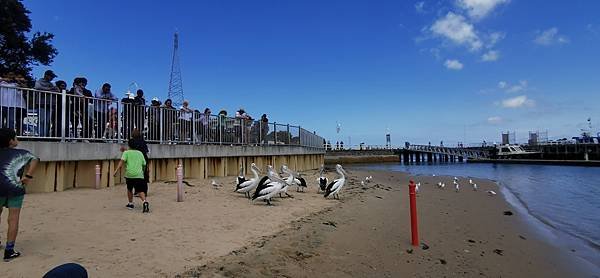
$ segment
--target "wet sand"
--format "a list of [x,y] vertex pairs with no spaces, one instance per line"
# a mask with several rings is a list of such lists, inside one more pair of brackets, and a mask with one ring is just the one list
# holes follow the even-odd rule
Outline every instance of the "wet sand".
[[[409,178],[406,174],[383,172],[362,172],[352,171],[354,177],[342,195],[343,199],[335,207],[310,215],[292,223],[291,227],[275,235],[266,237],[261,240],[210,263],[182,273],[181,277],[587,277],[592,276],[578,271],[571,257],[537,239],[535,234],[503,199],[496,185],[491,181],[475,180],[480,190],[474,192],[466,180],[462,180],[463,188],[457,193],[452,186],[451,177],[413,177],[421,186],[417,200],[418,204],[420,237],[422,245],[418,247],[411,246],[407,183]],[[363,187],[357,178],[372,174],[375,181]],[[447,185],[443,191],[434,185],[443,180]],[[494,190],[499,194],[492,197],[487,194],[486,190]]]
[[[472,191],[462,180],[463,188],[458,194],[451,187],[451,177],[416,177],[422,185],[417,199],[418,203],[421,238],[428,248],[411,247],[410,239],[407,184],[409,177],[402,173],[350,171],[351,177],[340,195],[342,200],[326,200],[316,192],[316,171],[304,173],[310,188],[304,193],[290,192],[295,198],[276,199],[271,207],[260,202],[253,204],[233,190],[235,177],[214,179],[223,187],[213,188],[210,180],[189,180],[193,187],[186,186],[185,202],[176,203],[175,183],[153,183],[150,189],[151,214],[142,214],[139,201],[133,211],[127,211],[124,185],[100,190],[80,189],[65,192],[27,195],[21,219],[21,228],[16,248],[23,253],[22,257],[8,263],[2,263],[2,277],[39,277],[54,266],[67,262],[77,262],[87,268],[91,277],[386,277],[501,277],[587,277],[577,271],[561,252],[539,240],[525,225],[517,213],[505,202],[495,184],[489,181],[477,180],[479,191]],[[373,175],[374,181],[362,187],[359,181],[367,175]],[[447,185],[444,190],[437,189],[434,184],[443,179]],[[492,198],[484,192],[491,189],[499,193]],[[6,232],[5,214],[0,231]],[[504,215],[508,210],[514,215]],[[328,177],[336,177],[330,171]]]

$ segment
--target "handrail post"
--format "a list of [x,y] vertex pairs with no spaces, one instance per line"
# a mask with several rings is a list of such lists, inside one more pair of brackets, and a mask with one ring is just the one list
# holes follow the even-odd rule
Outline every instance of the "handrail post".
[[277,126],[276,122],[273,123],[274,127],[274,142],[276,146],[277,144],[277,129],[276,125]]
[[61,93],[61,102],[62,106],[61,113],[61,142],[65,142],[66,136],[66,115],[67,105],[66,90],[62,90]]
[[287,145],[290,145],[291,143],[291,138],[290,127],[288,123],[287,125],[287,136],[286,134],[287,140]]
[[123,124],[123,116],[122,114],[124,111],[122,106],[126,104],[121,104],[121,102],[117,101],[117,114],[118,118],[117,123],[117,141],[120,143],[122,143],[122,135],[124,135],[125,129],[124,131]]

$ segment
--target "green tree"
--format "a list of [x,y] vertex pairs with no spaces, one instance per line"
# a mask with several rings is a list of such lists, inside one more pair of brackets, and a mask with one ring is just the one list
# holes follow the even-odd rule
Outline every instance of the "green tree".
[[30,11],[26,9],[21,0],[0,0],[0,77],[10,72],[20,75],[29,80],[33,80],[31,74],[32,66],[43,65],[47,66],[51,64],[54,58],[58,53],[51,43],[54,36],[53,34],[44,32],[36,32],[29,39],[27,35],[31,32],[31,21],[29,17]]

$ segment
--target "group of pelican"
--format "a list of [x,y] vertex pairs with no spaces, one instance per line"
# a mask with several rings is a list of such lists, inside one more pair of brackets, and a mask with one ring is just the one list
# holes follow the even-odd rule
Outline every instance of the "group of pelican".
[[[278,195],[282,199],[284,194],[288,197],[293,197],[288,193],[288,189],[295,186],[297,192],[303,192],[308,186],[305,179],[298,173],[290,169],[285,165],[281,166],[281,175],[277,173],[271,165],[267,165],[266,175],[261,177],[262,171],[257,167],[255,163],[252,163],[250,169],[253,175],[248,180],[243,174],[243,168],[240,169],[240,173],[236,181],[235,192],[242,193],[248,198],[254,201],[263,201],[270,205],[272,198]],[[336,170],[340,177],[328,184],[328,180],[324,173],[324,167],[322,164],[320,169],[319,184],[317,191],[319,192],[323,191],[325,199],[331,196],[336,199],[339,199],[339,192],[345,184],[347,173],[338,163]]]

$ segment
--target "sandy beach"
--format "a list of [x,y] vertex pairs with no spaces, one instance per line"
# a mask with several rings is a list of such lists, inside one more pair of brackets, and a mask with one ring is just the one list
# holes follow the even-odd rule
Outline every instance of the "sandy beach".
[[[342,200],[326,200],[316,193],[316,171],[304,173],[310,188],[304,193],[290,192],[295,198],[276,199],[272,207],[259,202],[254,204],[233,191],[235,177],[214,178],[223,187],[213,188],[210,180],[188,180],[184,202],[176,203],[175,183],[153,183],[150,190],[151,214],[142,214],[139,203],[134,211],[127,211],[124,185],[98,190],[80,189],[57,193],[27,195],[22,215],[17,249],[23,253],[22,257],[3,265],[2,277],[40,277],[52,267],[65,262],[76,262],[87,268],[91,277],[306,277],[310,276],[327,277],[481,277],[587,277],[574,268],[570,259],[554,248],[539,240],[501,195],[490,197],[484,191],[498,189],[491,181],[477,180],[479,191],[473,191],[465,185],[457,194],[449,185],[442,191],[433,185],[441,180],[451,186],[451,177],[415,177],[422,184],[418,199],[421,238],[428,248],[410,246],[410,238],[407,184],[409,176],[399,173],[350,171],[351,178],[341,193]],[[363,187],[359,181],[371,174],[375,180]],[[5,234],[6,224],[4,215],[0,229]],[[328,172],[330,179],[336,174]]]

